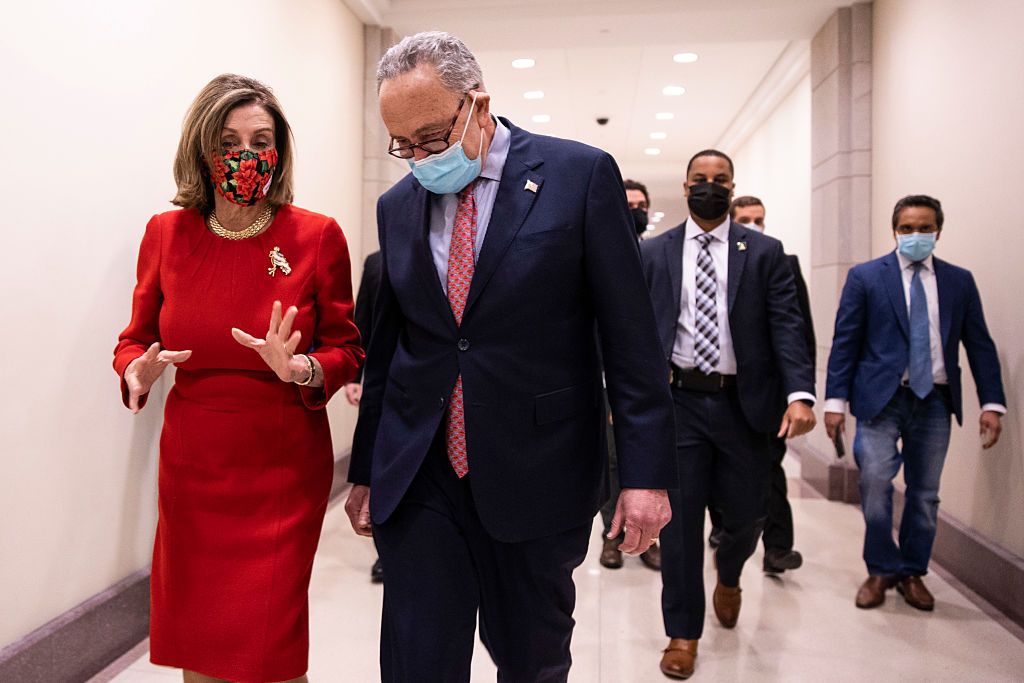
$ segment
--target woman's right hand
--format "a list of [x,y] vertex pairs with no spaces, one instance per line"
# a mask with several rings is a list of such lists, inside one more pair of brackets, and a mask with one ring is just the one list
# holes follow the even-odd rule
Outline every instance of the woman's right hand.
[[191,350],[178,351],[160,350],[160,343],[155,341],[144,354],[131,362],[126,369],[124,376],[129,392],[129,408],[133,414],[138,413],[140,398],[149,392],[152,386],[169,364],[179,364],[185,362],[192,354]]

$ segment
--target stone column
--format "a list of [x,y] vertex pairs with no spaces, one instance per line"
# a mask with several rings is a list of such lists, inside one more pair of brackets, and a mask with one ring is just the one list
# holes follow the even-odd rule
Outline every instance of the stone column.
[[[838,9],[821,28],[811,43],[812,126],[812,281],[811,302],[818,345],[817,383],[819,400],[818,416],[821,423],[827,363],[838,302],[849,268],[871,258],[871,224],[872,7],[868,2]],[[801,454],[802,477],[830,499],[859,502],[857,470],[852,460],[853,419],[847,419],[846,458],[836,461],[834,447],[827,438],[822,424],[794,448]]]
[[390,28],[373,25],[364,25],[365,47],[364,112],[363,173],[363,197],[362,254],[353,256],[353,261],[361,261],[369,254],[378,249],[378,241],[376,221],[376,209],[377,199],[409,170],[404,162],[387,154],[390,137],[380,118],[378,106],[376,74],[378,63],[384,54],[398,39],[394,31]]

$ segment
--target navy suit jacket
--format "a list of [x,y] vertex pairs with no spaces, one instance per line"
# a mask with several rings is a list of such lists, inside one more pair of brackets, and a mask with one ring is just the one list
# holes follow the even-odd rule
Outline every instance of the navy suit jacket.
[[443,422],[457,376],[463,377],[470,485],[481,522],[493,538],[510,542],[542,537],[589,523],[599,507],[604,457],[601,353],[614,422],[622,487],[663,489],[677,486],[672,402],[620,174],[610,155],[579,143],[531,134],[502,120],[511,132],[511,143],[485,239],[475,269],[461,327],[457,326],[431,257],[428,241],[430,194],[409,174],[380,198],[377,213],[383,268],[349,475],[350,481],[371,486],[371,516],[376,525],[385,522],[399,504]]
[[[898,257],[892,252],[882,257],[856,266],[849,271],[838,309],[828,369],[826,397],[849,400],[851,413],[858,419],[869,420],[877,416],[889,402],[899,387],[909,362],[909,319]],[[963,341],[976,383],[980,402],[1005,404],[998,356],[985,322],[980,297],[972,275],[969,271],[933,257],[934,271],[938,293],[940,326],[944,362],[957,421],[962,424],[962,390],[959,361],[959,343]]]
[[[792,268],[779,241],[731,221],[729,231],[727,291],[728,316],[737,364],[737,388],[742,411],[749,424],[758,432],[776,434],[787,405],[778,398],[796,392],[815,393],[814,370],[808,351]],[[643,266],[654,305],[664,363],[669,363],[676,338],[681,307],[682,263],[686,222],[641,244]]]

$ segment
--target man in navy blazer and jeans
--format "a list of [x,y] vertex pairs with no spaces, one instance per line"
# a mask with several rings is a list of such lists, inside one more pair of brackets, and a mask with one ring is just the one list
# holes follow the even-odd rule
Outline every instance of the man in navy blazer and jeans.
[[655,311],[661,343],[662,370],[670,377],[675,409],[679,488],[669,492],[673,517],[662,535],[662,611],[669,642],[660,664],[662,672],[673,679],[692,676],[705,617],[703,530],[709,495],[719,510],[723,528],[716,554],[718,581],[713,594],[713,610],[724,628],[734,628],[741,608],[740,578],[744,564],[754,551],[765,517],[772,436],[797,437],[813,428],[814,372],[806,344],[793,274],[780,241],[744,227],[729,218],[734,172],[732,160],[719,150],[703,150],[689,161],[684,189],[691,215],[683,224],[641,244],[643,264]]
[[[963,341],[982,405],[980,424],[984,449],[996,444],[1001,428],[1001,415],[1006,412],[999,360],[985,322],[979,294],[971,272],[931,256],[945,220],[940,202],[929,196],[915,195],[902,198],[894,208],[892,221],[897,251],[850,269],[842,294],[828,366],[824,423],[831,438],[842,438],[847,408],[858,420],[853,452],[860,471],[860,489],[866,525],[864,556],[869,576],[857,593],[855,604],[864,609],[883,604],[886,590],[895,586],[911,606],[924,610],[934,609],[934,600],[921,578],[927,571],[936,530],[939,484],[950,435],[950,414],[962,423],[962,396],[958,347]],[[906,486],[905,506],[897,545],[893,538],[892,482],[902,464]]]
[[624,530],[623,552],[641,554],[657,539],[670,514],[666,489],[676,485],[671,400],[621,177],[609,154],[575,142],[534,135],[491,113],[478,62],[462,42],[446,33],[430,32],[406,38],[387,52],[378,68],[381,115],[392,137],[390,153],[408,161],[413,171],[380,198],[377,213],[383,268],[349,475],[354,486],[345,508],[357,533],[374,536],[385,574],[380,665],[384,681],[468,681],[476,626],[504,681],[565,681],[568,675],[575,594],[571,571],[585,558],[604,473],[602,362],[614,424],[622,489],[611,534]]

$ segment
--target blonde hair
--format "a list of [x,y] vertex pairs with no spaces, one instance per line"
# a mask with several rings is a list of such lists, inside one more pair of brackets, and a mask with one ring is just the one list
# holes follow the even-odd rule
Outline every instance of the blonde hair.
[[184,208],[195,208],[206,214],[212,209],[214,189],[207,166],[208,155],[221,153],[221,135],[229,113],[238,106],[256,104],[262,106],[275,120],[275,145],[278,156],[278,163],[266,199],[273,207],[291,203],[293,199],[292,173],[293,163],[293,142],[292,133],[279,102],[269,87],[254,79],[234,74],[222,74],[211,81],[201,90],[191,105],[185,117],[173,169],[177,192],[171,203]]

